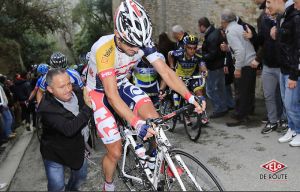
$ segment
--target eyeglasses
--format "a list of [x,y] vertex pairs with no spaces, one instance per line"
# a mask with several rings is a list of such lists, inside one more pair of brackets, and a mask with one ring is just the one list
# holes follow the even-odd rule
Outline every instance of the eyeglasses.
[[122,43],[131,48],[139,47],[136,45],[134,45],[127,42],[123,39],[121,38],[119,38],[121,42]]
[[192,50],[196,50],[197,48],[197,46],[193,47],[195,46],[191,47],[192,46],[186,46],[187,49]]

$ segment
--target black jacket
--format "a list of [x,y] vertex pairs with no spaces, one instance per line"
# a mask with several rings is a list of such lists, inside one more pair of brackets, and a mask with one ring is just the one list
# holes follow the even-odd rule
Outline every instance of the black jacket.
[[237,23],[242,26],[243,26],[243,29],[246,30],[247,25],[251,31],[253,36],[251,37],[253,38],[249,39],[251,43],[254,47],[255,51],[257,51],[259,47],[259,44],[256,30],[254,26],[250,25],[251,24],[244,22],[239,16],[237,19]]
[[80,110],[79,114],[75,116],[69,111],[48,92],[44,95],[39,105],[38,110],[39,115],[41,115],[41,119],[43,131],[43,136],[42,134],[40,149],[43,159],[45,159],[53,161],[69,167],[73,169],[80,169],[83,163],[84,159],[84,152],[85,148],[84,139],[81,133],[82,128],[86,126],[91,115],[92,111],[89,107],[84,104],[83,95],[81,89],[73,89],[77,97]]
[[211,25],[211,26],[205,35],[205,39],[202,46],[202,51],[203,59],[206,63],[207,68],[210,70],[216,70],[224,67],[224,65],[225,53],[221,51],[220,46],[221,43],[225,41],[225,39],[223,38],[221,33],[220,30]]
[[12,91],[16,100],[22,102],[26,101],[30,95],[31,91],[31,86],[29,81],[25,80],[16,80],[13,87],[12,86]]
[[299,76],[300,58],[300,12],[295,9],[293,4],[287,8],[285,12],[282,16],[278,17],[277,26],[277,42],[279,47],[280,55],[280,60],[282,64],[281,69],[283,74],[289,75],[289,79],[293,80],[297,80]]
[[257,55],[256,60],[261,63],[261,62],[265,65],[271,68],[279,68],[281,64],[279,60],[280,60],[279,56],[280,54],[276,41],[271,38],[270,34],[271,28],[276,25],[276,21],[273,20],[265,16],[262,20],[263,25],[261,27],[260,33],[258,34],[260,41],[261,46],[260,53],[257,53]]

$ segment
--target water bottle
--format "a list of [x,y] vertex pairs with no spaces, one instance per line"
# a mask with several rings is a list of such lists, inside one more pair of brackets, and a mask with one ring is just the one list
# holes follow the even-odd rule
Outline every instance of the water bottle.
[[156,158],[157,152],[155,148],[150,155],[148,163],[148,167],[152,170],[156,169],[155,168],[155,166],[156,160],[155,162]]
[[174,93],[173,96],[174,106],[179,106],[179,95],[176,93]]
[[135,148],[135,152],[140,159],[142,159],[141,162],[144,168],[148,167],[147,166],[146,161],[147,157],[146,153],[145,155],[146,150],[143,145],[144,144],[137,144]]

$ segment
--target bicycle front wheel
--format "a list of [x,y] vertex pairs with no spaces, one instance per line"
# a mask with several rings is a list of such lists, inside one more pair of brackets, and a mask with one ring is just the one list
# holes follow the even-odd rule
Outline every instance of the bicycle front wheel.
[[[161,116],[163,116],[173,112],[176,108],[174,106],[172,101],[168,99],[165,100],[160,103],[160,108],[159,112]],[[175,117],[171,119],[166,122],[170,125],[170,129],[169,130],[170,132],[174,132],[174,130],[180,118],[179,117]]]
[[[132,146],[127,147],[127,152],[125,156],[126,160],[124,166],[124,170],[125,174],[135,177],[140,178],[143,182],[139,182],[134,179],[131,179],[125,176],[122,171],[122,161],[121,159],[117,166],[119,176],[123,181],[129,191],[151,191],[155,190],[153,185],[152,184],[148,179],[145,173],[145,171],[142,164],[140,163],[139,158],[136,154],[135,151]],[[124,159],[124,155],[123,153],[123,157]]]
[[201,115],[196,113],[192,111],[189,111],[183,114],[183,120],[185,129],[188,136],[190,140],[194,141],[195,142],[198,140],[201,134],[202,125],[201,120]]
[[171,150],[170,153],[171,158],[174,163],[182,181],[183,187],[175,177],[168,165],[165,161],[164,170],[165,179],[164,184],[164,189],[170,191],[177,191],[185,189],[187,191],[223,191],[222,187],[214,175],[210,172],[206,166],[193,156],[183,151],[179,150]]

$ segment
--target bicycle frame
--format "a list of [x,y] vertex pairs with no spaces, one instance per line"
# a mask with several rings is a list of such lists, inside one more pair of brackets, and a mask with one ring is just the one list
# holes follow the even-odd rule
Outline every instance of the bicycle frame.
[[[153,172],[148,168],[144,168],[144,170],[148,179],[156,190],[163,175],[162,171],[166,162],[169,167],[180,185],[182,190],[185,191],[187,190],[182,181],[175,165],[169,153],[169,149],[172,147],[165,133],[160,122],[157,127],[153,122],[153,127],[158,135],[155,136],[155,140],[157,145],[157,155],[156,157],[155,168]],[[139,183],[143,184],[143,179],[125,173],[126,156],[128,148],[131,144],[134,149],[136,145],[135,139],[134,141],[133,135],[136,135],[135,131],[127,128],[129,127],[124,126],[123,134],[124,134],[125,143],[123,147],[123,155],[122,162],[121,171],[124,177],[134,180]],[[198,189],[198,190],[202,191],[202,189],[184,162],[179,155],[175,155],[175,157],[178,162],[179,166],[186,170],[188,176],[192,180],[194,184]],[[183,108],[164,116],[161,121],[167,120],[183,112],[184,108]],[[139,161],[142,166],[146,162],[140,159]],[[188,105],[186,108],[184,109],[188,109]]]

